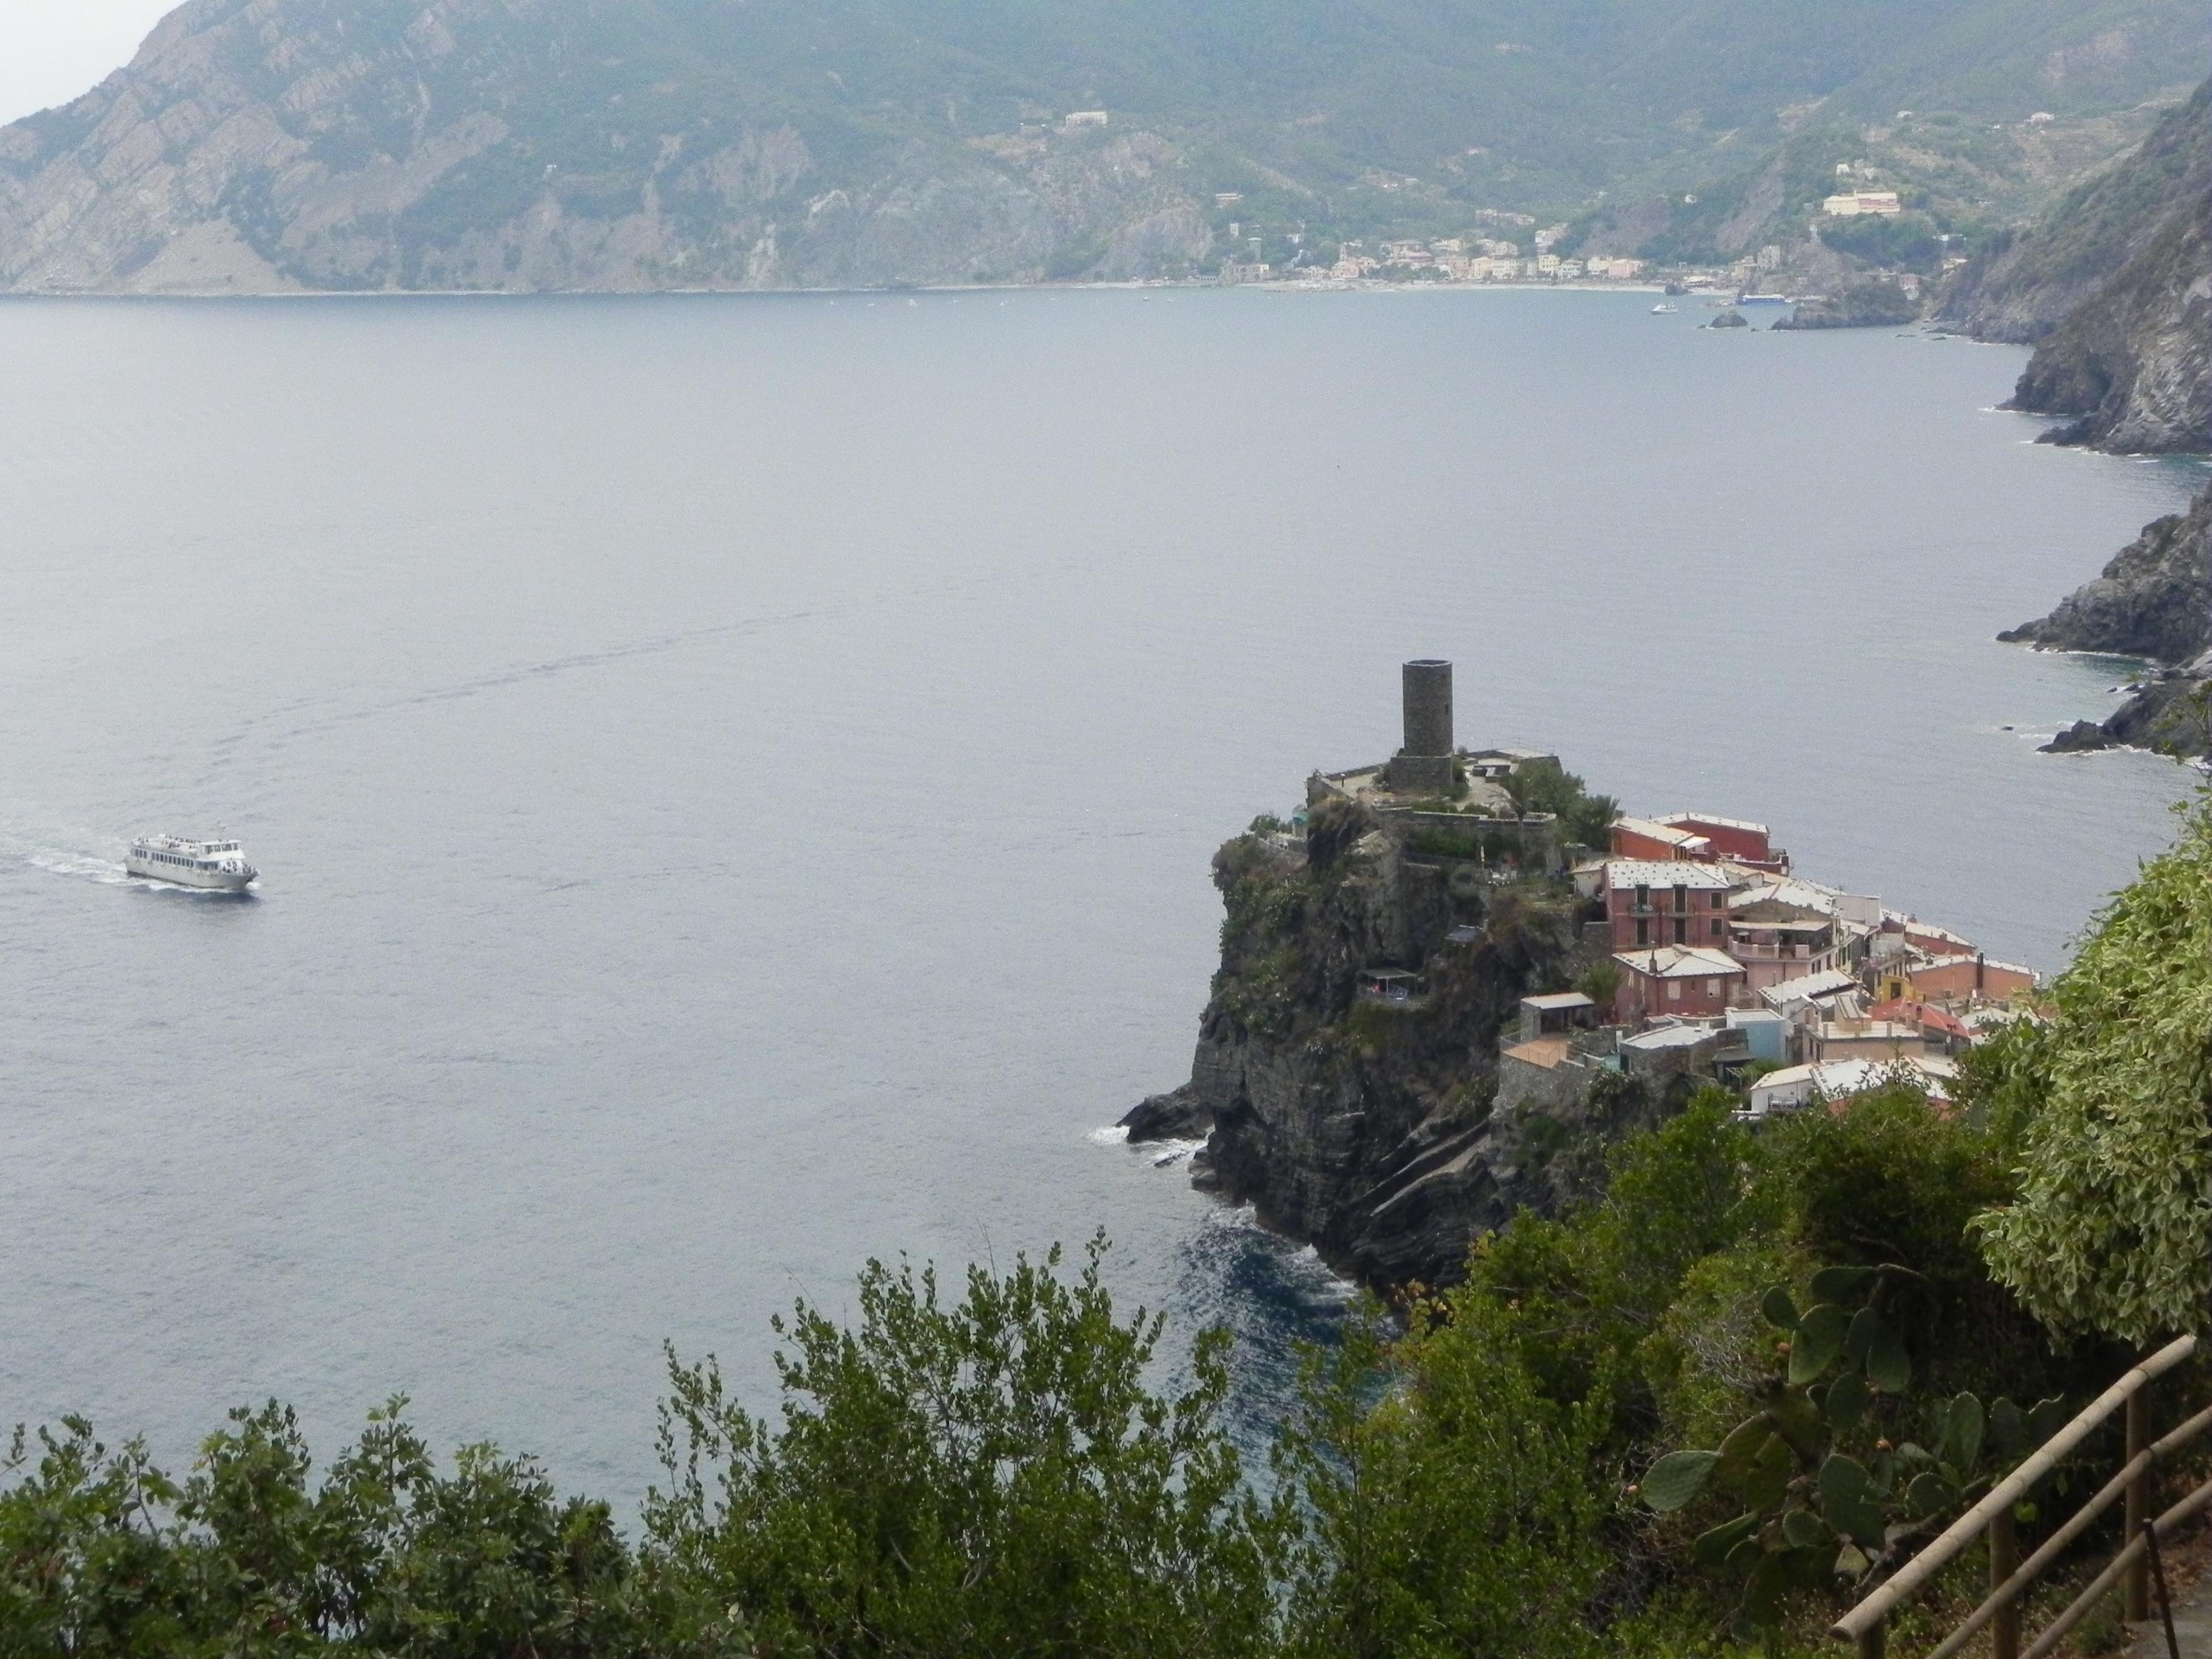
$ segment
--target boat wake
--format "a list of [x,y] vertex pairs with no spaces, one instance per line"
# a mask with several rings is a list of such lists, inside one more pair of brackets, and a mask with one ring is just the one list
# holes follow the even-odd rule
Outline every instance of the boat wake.
[[128,874],[122,862],[73,848],[58,847],[41,840],[0,831],[0,861],[21,865],[46,872],[116,885],[141,884]]
[[235,897],[221,890],[190,888],[132,875],[122,861],[74,848],[58,846],[48,840],[0,830],[0,865],[15,865],[55,875],[108,885],[197,896]]

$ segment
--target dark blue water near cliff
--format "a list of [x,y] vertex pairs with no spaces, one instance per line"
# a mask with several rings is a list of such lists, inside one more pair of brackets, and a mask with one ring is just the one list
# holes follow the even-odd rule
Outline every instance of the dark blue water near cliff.
[[[632,1498],[647,1479],[659,1341],[716,1351],[764,1399],[767,1315],[801,1292],[838,1308],[868,1254],[993,1260],[1105,1227],[1123,1293],[1238,1328],[1260,1383],[1335,1303],[1316,1266],[1187,1191],[1181,1169],[1094,1137],[1138,1096],[1182,1078],[1214,954],[1210,851],[1256,811],[1290,805],[1306,771],[1387,752],[1401,657],[1455,658],[1462,738],[1543,744],[1639,808],[1699,807],[1769,819],[1808,871],[1941,918],[2002,955],[2053,966],[2097,901],[2161,842],[2188,775],[2146,757],[2039,757],[2032,735],[2109,708],[2114,665],[2030,655],[1990,640],[2072,587],[2202,474],[2030,447],[2033,425],[1996,413],[2020,354],[1888,335],[1713,336],[1629,295],[1281,296],[1237,292],[579,301],[8,304],[0,318],[0,1420],[82,1410],[177,1458],[235,1401],[293,1399],[327,1450],[386,1391],[405,1389],[441,1442],[487,1435],[545,1454],[562,1482]],[[220,902],[122,882],[128,834],[237,832],[267,873],[257,900]]]

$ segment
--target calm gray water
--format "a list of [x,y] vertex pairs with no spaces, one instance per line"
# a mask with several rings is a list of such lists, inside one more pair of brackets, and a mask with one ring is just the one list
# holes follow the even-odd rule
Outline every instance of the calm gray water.
[[[2033,425],[1996,413],[2021,354],[1883,334],[1713,336],[1632,295],[1108,293],[854,298],[4,304],[0,319],[0,1422],[81,1409],[178,1457],[239,1401],[292,1399],[327,1452],[386,1391],[405,1389],[441,1443],[483,1436],[544,1454],[563,1483],[632,1498],[647,1479],[661,1340],[713,1350],[765,1401],[768,1315],[802,1293],[842,1308],[856,1264],[902,1249],[958,1263],[1109,1230],[1123,1293],[1243,1330],[1257,1389],[1333,1304],[1324,1274],[1096,1130],[1183,1072],[1214,955],[1211,849],[1258,811],[1290,805],[1307,769],[1376,758],[1393,746],[1400,659],[1455,658],[1462,738],[1543,744],[1636,808],[1698,807],[1770,820],[1807,871],[1932,915],[2002,955],[2053,966],[2100,898],[2163,842],[2189,775],[2147,757],[2039,757],[2034,735],[2109,708],[2114,664],[2033,656],[1990,639],[2069,589],[2203,474],[2029,446]],[[125,883],[118,860],[133,830],[240,834],[266,876],[243,903]]]

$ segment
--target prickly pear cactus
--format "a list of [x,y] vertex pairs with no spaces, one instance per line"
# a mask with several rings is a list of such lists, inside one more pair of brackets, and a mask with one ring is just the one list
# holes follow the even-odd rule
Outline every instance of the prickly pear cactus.
[[[1699,1535],[1692,1549],[1696,1562],[1741,1580],[1736,1634],[1774,1645],[1792,1595],[1829,1591],[1893,1565],[2065,1420],[2062,1401],[2049,1399],[2027,1410],[2002,1397],[1986,1410],[1972,1393],[1936,1403],[1924,1444],[1896,1443],[1878,1431],[1899,1419],[1914,1370],[1899,1322],[1889,1310],[1920,1281],[1909,1269],[1890,1266],[1825,1267],[1809,1280],[1810,1304],[1801,1312],[1786,1287],[1769,1289],[1761,1303],[1762,1316],[1782,1333],[1780,1370],[1752,1390],[1756,1409],[1715,1449],[1674,1450],[1654,1462],[1638,1488],[1644,1504],[1658,1513],[1680,1510],[1709,1492],[1729,1496],[1742,1512]],[[1871,1433],[1873,1450],[1863,1458],[1846,1454],[1838,1443],[1865,1444]]]

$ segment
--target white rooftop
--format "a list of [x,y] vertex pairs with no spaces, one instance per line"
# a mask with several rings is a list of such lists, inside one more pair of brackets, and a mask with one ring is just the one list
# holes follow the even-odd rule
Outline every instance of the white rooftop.
[[1547,1011],[1574,1010],[1595,1006],[1592,999],[1585,994],[1577,991],[1528,996],[1522,1000],[1522,1006]]
[[1762,1000],[1777,1010],[1790,1005],[1824,1000],[1859,988],[1853,975],[1838,970],[1829,969],[1784,981],[1761,992]]
[[1741,964],[1722,952],[1704,948],[1668,945],[1615,953],[1614,960],[1647,977],[1665,979],[1722,975],[1741,976],[1745,971]]
[[1795,905],[1832,916],[1839,915],[1836,894],[1818,885],[1793,878],[1769,878],[1731,896],[1731,908],[1766,902]]
[[1676,828],[1686,823],[1707,824],[1753,833],[1765,836],[1771,834],[1768,825],[1711,813],[1682,811],[1657,815],[1653,821],[1662,825]]
[[1713,1027],[1668,1024],[1620,1040],[1620,1047],[1648,1052],[1691,1047],[1717,1036]]
[[1943,1085],[1959,1074],[1956,1064],[1942,1057],[1908,1053],[1893,1057],[1856,1058],[1825,1061],[1774,1071],[1759,1079],[1749,1090],[1752,1113],[1760,1115],[1778,1105],[1801,1103],[1814,1091],[1830,1099],[1844,1098],[1904,1078],[1920,1084],[1935,1100],[1948,1098]]
[[1679,885],[1696,890],[1727,890],[1734,884],[1727,873],[1705,865],[1686,861],[1610,859],[1603,863],[1608,886],[1616,889],[1646,885],[1658,889]]

